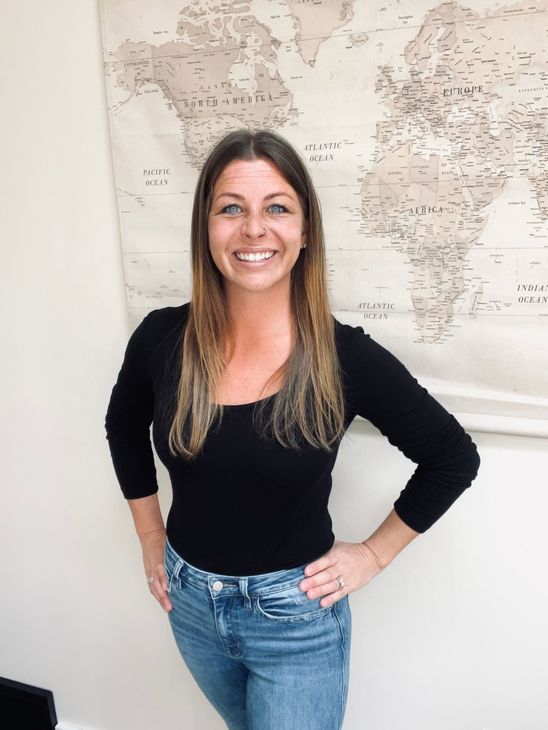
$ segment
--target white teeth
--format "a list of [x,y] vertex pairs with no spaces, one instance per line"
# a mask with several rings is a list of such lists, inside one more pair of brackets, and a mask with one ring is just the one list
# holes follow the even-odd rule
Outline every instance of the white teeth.
[[236,257],[241,260],[246,261],[256,261],[265,260],[270,258],[274,255],[275,251],[266,251],[268,252],[254,253],[250,253],[236,252]]

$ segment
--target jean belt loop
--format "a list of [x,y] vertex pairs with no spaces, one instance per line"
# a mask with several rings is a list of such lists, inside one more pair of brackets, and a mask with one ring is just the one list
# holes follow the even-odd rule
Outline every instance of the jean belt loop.
[[244,605],[245,608],[250,609],[252,608],[251,600],[248,594],[248,577],[244,577],[238,579],[240,591],[245,598],[246,599]]
[[179,581],[179,574],[184,564],[184,560],[181,558],[179,558],[176,563],[169,583],[168,592],[170,592],[172,587],[172,583],[174,580]]
[[180,563],[183,561],[179,557],[169,577],[169,581],[167,585],[167,592],[170,593],[173,587],[173,580],[179,580],[179,572],[181,569]]

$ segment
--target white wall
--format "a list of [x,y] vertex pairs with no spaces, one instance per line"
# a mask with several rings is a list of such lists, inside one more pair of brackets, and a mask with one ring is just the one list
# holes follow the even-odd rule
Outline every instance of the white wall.
[[[107,128],[96,0],[51,0],[47,3],[19,0],[0,6],[1,99],[2,331],[2,504],[0,520],[2,600],[0,606],[0,675],[53,689],[61,727],[98,730],[221,729],[224,725],[202,697],[178,655],[165,616],[148,594],[129,512],[114,477],[103,428],[106,405],[129,335]],[[547,443],[531,438],[473,434],[482,457],[481,473],[473,486],[433,528],[413,542],[382,575],[351,598],[354,626],[350,691],[345,730],[544,730],[548,725],[546,686],[548,553],[545,540]],[[366,537],[386,515],[413,466],[372,429],[361,423],[354,425],[342,446],[336,469],[332,508],[338,539],[357,540]],[[164,467],[160,473],[164,507],[169,503]]]

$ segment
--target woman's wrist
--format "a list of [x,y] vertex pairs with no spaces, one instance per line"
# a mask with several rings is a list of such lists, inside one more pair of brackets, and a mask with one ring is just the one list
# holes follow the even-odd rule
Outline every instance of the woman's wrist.
[[165,529],[164,522],[160,508],[157,493],[146,497],[127,500],[131,510],[137,535],[141,544],[148,544],[157,540],[159,536],[165,536]]
[[383,565],[378,555],[377,555],[375,551],[368,542],[367,540],[363,540],[361,544],[365,546],[368,550],[377,566],[378,566],[379,570],[383,570],[386,565]]
[[399,553],[402,549],[408,545],[419,533],[411,528],[392,510],[387,517],[375,532],[366,539],[362,544],[366,545],[375,557],[377,563],[381,569],[385,568]]
[[152,529],[145,532],[137,535],[142,546],[150,544],[155,542],[159,540],[163,542],[165,539],[166,531],[164,526]]

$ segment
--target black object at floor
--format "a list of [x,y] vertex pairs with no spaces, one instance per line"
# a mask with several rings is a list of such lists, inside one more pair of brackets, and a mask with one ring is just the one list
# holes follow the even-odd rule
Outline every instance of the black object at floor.
[[36,687],[5,678],[0,678],[0,725],[11,730],[54,730],[57,724],[53,693],[49,690]]

